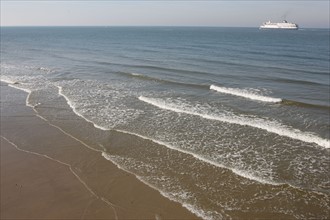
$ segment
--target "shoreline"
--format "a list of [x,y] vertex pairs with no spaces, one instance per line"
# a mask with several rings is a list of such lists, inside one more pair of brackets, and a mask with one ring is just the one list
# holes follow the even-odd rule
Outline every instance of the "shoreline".
[[[10,160],[7,185],[16,184],[8,178],[22,179],[24,183],[31,183],[30,196],[20,203],[18,199],[5,207],[22,208],[29,206],[39,210],[38,200],[33,198],[42,198],[45,209],[57,210],[58,216],[63,208],[62,218],[83,218],[160,219],[327,219],[330,215],[330,138],[328,69],[327,54],[329,33],[319,30],[294,33],[289,40],[286,33],[276,33],[269,42],[269,33],[251,30],[164,28],[126,28],[106,30],[87,28],[49,28],[45,30],[34,28],[16,28],[2,31],[4,47],[1,68],[1,129],[0,140],[13,149],[15,154],[23,154],[20,160],[14,160],[14,156],[4,156]],[[24,156],[33,157],[35,162],[25,162]],[[45,210],[30,219],[48,215]],[[61,208],[59,200],[63,200],[67,207]],[[76,214],[69,210],[69,206],[75,206]],[[34,176],[25,174],[35,170]],[[30,207],[28,215],[35,215]],[[55,171],[61,167],[63,172]]]
[[[10,170],[1,179],[1,190],[6,189],[7,196],[13,194],[15,189],[9,187],[15,178],[31,184],[31,188],[26,192],[35,195],[21,201],[19,197],[9,200],[5,197],[1,196],[1,218],[15,218],[15,213],[21,213],[23,218],[29,217],[77,218],[77,213],[84,213],[84,218],[113,218],[117,219],[130,218],[169,218],[192,219],[198,218],[180,204],[166,198],[158,191],[143,183],[135,176],[120,169],[116,165],[102,157],[99,151],[93,151],[84,146],[83,142],[68,133],[67,135],[62,131],[38,117],[32,109],[26,105],[26,94],[17,88],[12,88],[7,85],[1,84],[1,103],[2,101],[1,127],[2,157],[7,159],[1,161],[2,170]],[[39,201],[39,196],[43,204],[47,206],[45,201],[59,200],[61,204],[67,204],[67,212],[63,212],[60,205],[46,207],[55,212],[50,212],[30,209],[29,207]],[[73,191],[77,185],[82,188],[77,194],[76,198],[84,198],[88,205],[87,209],[83,201],[75,201],[66,192]],[[33,181],[57,183],[48,187],[42,193],[38,189],[39,185],[35,185]],[[35,174],[35,178],[31,180],[31,176],[25,175],[20,176],[16,173],[39,169]],[[59,179],[58,170],[62,170],[67,176]],[[58,185],[68,184],[67,188],[64,192]],[[78,207],[76,212],[70,211],[72,206]],[[16,165],[17,157],[19,157],[21,166]],[[55,192],[55,198],[50,196],[49,192]],[[10,101],[6,99],[10,93]],[[30,159],[34,163],[27,163]],[[19,200],[21,205],[16,206]],[[55,216],[60,213],[64,216]],[[16,144],[16,153],[14,148]],[[47,177],[43,174],[47,173]]]

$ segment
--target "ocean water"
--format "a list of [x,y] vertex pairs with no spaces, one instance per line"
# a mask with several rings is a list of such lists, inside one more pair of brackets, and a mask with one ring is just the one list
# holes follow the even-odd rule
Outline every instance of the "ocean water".
[[141,181],[158,190],[165,196],[180,203],[192,212],[205,219],[253,217],[329,218],[330,206],[330,136],[330,58],[329,29],[301,29],[297,31],[259,30],[255,28],[168,27],[1,27],[1,80],[29,93],[27,104],[51,120],[61,119],[61,106],[66,105],[78,116],[93,124],[106,136],[90,136],[86,138],[100,147],[104,160],[109,160],[138,177]]

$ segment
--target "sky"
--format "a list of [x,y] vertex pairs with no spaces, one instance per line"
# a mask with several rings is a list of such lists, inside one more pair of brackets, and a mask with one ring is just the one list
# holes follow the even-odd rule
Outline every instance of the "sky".
[[25,0],[20,1],[14,0],[1,0],[1,26],[213,26],[236,27],[259,27],[261,23],[269,20],[274,21],[280,21],[284,19],[299,24],[300,27],[311,28],[329,28],[330,12],[329,0],[301,0],[297,1],[289,0],[279,0],[275,1],[263,0],[251,1],[247,0],[241,1],[236,0],[226,1],[221,0],[205,1],[191,1],[187,0],[179,1],[172,0],[164,1],[141,1],[135,0],[129,1],[117,0],[119,1],[104,0],[100,1],[84,0],[80,1],[76,0],[37,0],[33,1]]

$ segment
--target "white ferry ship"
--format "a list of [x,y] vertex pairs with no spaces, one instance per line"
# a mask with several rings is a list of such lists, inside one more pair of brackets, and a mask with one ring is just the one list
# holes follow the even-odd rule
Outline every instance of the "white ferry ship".
[[270,21],[266,22],[261,25],[259,29],[285,29],[296,30],[298,29],[298,25],[294,23],[287,22],[285,19],[283,22],[274,23]]

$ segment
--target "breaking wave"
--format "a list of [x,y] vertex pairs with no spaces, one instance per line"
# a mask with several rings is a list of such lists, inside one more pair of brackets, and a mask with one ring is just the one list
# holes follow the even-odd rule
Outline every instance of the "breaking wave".
[[319,137],[312,133],[300,131],[300,130],[289,127],[280,123],[276,121],[271,121],[259,118],[252,118],[245,116],[230,115],[220,114],[211,114],[207,112],[197,109],[192,106],[181,105],[177,103],[173,103],[167,102],[163,100],[154,98],[149,98],[142,96],[138,97],[139,100],[159,108],[175,112],[198,116],[206,119],[219,121],[228,123],[241,125],[244,126],[248,126],[264,130],[278,135],[287,137],[301,141],[309,143],[314,143],[320,146],[325,148],[329,148],[330,142],[329,140]]
[[228,94],[243,97],[249,99],[258,101],[267,102],[278,103],[283,101],[281,100],[283,99],[264,96],[257,94],[253,93],[253,92],[242,89],[234,88],[218,87],[220,86],[211,85],[210,88],[212,90],[226,94]]

